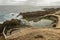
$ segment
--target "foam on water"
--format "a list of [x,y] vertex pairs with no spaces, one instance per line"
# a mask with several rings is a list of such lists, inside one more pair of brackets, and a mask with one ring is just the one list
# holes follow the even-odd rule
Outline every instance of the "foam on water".
[[20,14],[18,13],[10,13],[8,14],[0,14],[0,23],[2,23],[7,20],[15,19],[19,19],[19,20],[24,17],[22,15],[18,16],[18,17],[16,16]]

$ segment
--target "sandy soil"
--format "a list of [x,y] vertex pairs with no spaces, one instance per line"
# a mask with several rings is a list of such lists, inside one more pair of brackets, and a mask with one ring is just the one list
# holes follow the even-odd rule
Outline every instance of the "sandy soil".
[[26,29],[22,30],[21,31],[14,34],[9,37],[5,38],[8,40],[60,40],[60,29],[56,29],[48,28],[24,28]]

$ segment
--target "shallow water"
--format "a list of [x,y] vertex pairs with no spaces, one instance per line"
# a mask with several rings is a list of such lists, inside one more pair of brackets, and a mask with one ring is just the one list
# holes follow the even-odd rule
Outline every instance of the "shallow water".
[[44,27],[48,26],[54,22],[52,20],[44,19],[39,20],[41,21],[35,22],[31,21],[30,24],[31,26],[36,27]]

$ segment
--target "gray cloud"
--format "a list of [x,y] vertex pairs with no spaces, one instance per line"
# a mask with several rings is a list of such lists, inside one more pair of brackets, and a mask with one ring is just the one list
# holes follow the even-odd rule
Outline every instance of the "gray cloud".
[[60,0],[0,0],[0,5],[26,5],[39,6],[60,6]]

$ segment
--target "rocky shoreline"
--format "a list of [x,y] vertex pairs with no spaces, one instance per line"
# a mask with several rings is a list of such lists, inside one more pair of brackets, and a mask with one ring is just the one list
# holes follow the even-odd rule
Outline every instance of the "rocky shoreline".
[[[21,15],[23,15],[23,19],[26,19],[28,22],[31,21],[37,22],[38,21],[41,19],[41,16],[48,15],[48,14],[52,14],[60,10],[60,8],[54,9],[55,8],[47,9],[48,8],[44,9],[46,11],[40,11],[28,12],[22,13],[22,12],[18,15],[16,16],[19,17]],[[22,21],[17,19],[10,19],[12,20],[7,20],[2,24],[0,24],[0,33],[2,33],[4,28],[6,28],[6,30],[4,31],[7,36],[7,31],[11,29],[13,29],[13,31],[15,30],[17,29],[15,28],[31,28],[33,26],[29,25],[26,25],[26,23],[22,25]],[[56,23],[58,21],[57,19],[59,18],[54,18],[54,16],[52,20],[55,20]],[[47,16],[49,20],[50,15],[49,18],[48,16]],[[43,16],[42,18],[44,18]],[[11,32],[9,33],[13,32],[11,31]],[[10,35],[12,34],[10,34],[8,34]],[[52,18],[52,17],[51,16],[51,18]],[[47,27],[47,29],[48,29],[48,28]],[[16,40],[17,40],[17,39],[16,38]],[[56,21],[56,20],[57,20],[57,21]]]

